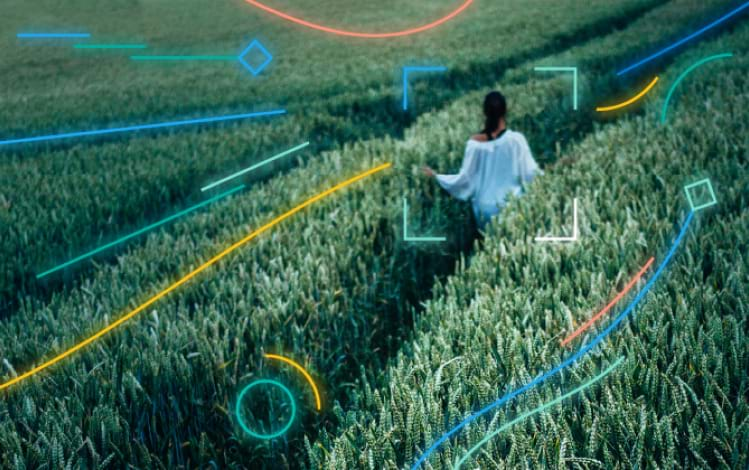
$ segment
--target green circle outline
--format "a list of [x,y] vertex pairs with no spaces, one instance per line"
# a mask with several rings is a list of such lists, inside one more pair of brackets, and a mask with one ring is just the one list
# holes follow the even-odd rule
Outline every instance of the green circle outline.
[[[280,436],[288,431],[294,421],[296,414],[296,405],[293,397],[289,389],[284,385],[277,381],[269,379],[259,379],[245,386],[239,394],[237,400],[235,408],[235,413],[241,428],[252,437],[260,439],[269,440]],[[254,387],[260,385],[272,385],[281,389],[289,399],[291,406],[291,416],[287,423],[283,428],[276,432],[271,434],[260,434],[253,431],[246,425],[242,418],[240,406],[245,395]]]

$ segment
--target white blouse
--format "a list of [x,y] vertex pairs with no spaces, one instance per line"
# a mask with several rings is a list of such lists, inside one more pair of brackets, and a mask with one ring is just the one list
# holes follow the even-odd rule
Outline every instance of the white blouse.
[[519,195],[522,191],[522,185],[531,182],[534,177],[543,173],[534,159],[525,137],[520,133],[508,129],[501,137],[492,141],[484,142],[469,140],[467,144],[464,159],[459,173],[454,175],[436,175],[438,183],[453,196],[461,200],[471,200],[476,217],[481,227],[506,204],[506,197],[510,194]]

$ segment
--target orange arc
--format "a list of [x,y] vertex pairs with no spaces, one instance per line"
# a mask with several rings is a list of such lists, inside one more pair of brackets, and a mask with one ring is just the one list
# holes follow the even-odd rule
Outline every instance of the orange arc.
[[603,309],[576,330],[561,342],[561,345],[564,346],[582,333],[586,329],[591,326],[594,322],[611,309],[636,283],[643,275],[652,264],[656,258],[651,257],[641,270],[636,274],[619,294]]
[[376,33],[358,32],[338,29],[318,24],[293,16],[279,10],[277,10],[255,0],[244,0],[249,4],[262,10],[291,22],[313,29],[336,35],[370,39],[380,39],[407,36],[417,34],[432,29],[449,21],[459,15],[473,3],[473,0],[467,0],[455,10],[443,17],[428,24],[405,30],[392,32]]
[[300,364],[293,360],[289,358],[282,356],[273,354],[269,354],[265,353],[264,357],[281,361],[290,365],[297,369],[305,378],[308,382],[312,388],[313,393],[315,397],[317,411],[321,411],[321,401],[319,392],[318,388],[313,380],[311,376]]
[[645,89],[633,97],[621,103],[615,105],[604,107],[597,107],[595,111],[602,112],[607,112],[617,110],[623,108],[632,104],[644,97],[657,83],[660,77],[656,76]]
[[338,184],[310,198],[267,223],[227,248],[147,300],[137,307],[87,338],[43,363],[20,375],[0,385],[0,391],[31,377],[52,366],[102,337],[134,317],[156,302],[192,279],[203,271],[215,264],[229,254],[296,213],[331,194],[371,175],[393,166],[391,163],[386,163],[361,173]]

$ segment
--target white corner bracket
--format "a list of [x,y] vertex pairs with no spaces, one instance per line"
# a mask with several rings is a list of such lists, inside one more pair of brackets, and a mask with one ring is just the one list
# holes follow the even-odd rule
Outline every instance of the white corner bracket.
[[579,237],[578,216],[578,200],[576,197],[573,201],[573,237],[536,237],[535,240],[537,242],[548,242],[567,243],[574,242],[578,241]]

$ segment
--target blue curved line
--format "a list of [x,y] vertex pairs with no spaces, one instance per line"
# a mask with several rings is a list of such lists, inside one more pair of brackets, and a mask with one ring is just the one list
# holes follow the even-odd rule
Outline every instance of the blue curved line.
[[711,61],[733,57],[733,53],[724,53],[707,57],[694,64],[687,69],[679,76],[670,89],[665,100],[662,110],[661,117],[661,123],[664,124],[667,119],[667,113],[669,104],[675,90],[678,86],[686,77],[688,75],[696,69],[706,63]]
[[108,134],[139,131],[140,130],[168,128],[209,123],[213,123],[246,119],[285,114],[287,110],[281,109],[276,110],[233,115],[217,116],[212,117],[141,125],[76,132],[58,134],[34,137],[20,138],[8,140],[0,140],[0,146],[47,141]]
[[746,9],[749,8],[749,1],[706,26],[684,38],[654,54],[616,73],[618,77],[653,60],[665,54],[691,40],[722,23]]
[[653,276],[628,306],[608,327],[589,343],[584,346],[573,355],[554,368],[525,385],[509,393],[466,418],[439,439],[421,456],[411,468],[411,470],[417,469],[439,446],[465,426],[475,420],[480,416],[505,403],[520,394],[542,383],[550,377],[576,361],[599,343],[628,316],[657,280],[671,259],[685,234],[693,218],[694,212],[690,211],[678,235],[664,259]]

